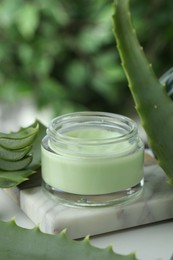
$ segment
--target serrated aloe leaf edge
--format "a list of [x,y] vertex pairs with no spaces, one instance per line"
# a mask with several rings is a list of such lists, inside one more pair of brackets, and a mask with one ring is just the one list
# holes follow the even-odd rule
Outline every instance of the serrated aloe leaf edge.
[[30,145],[32,142],[33,144],[33,142],[36,137],[37,132],[33,132],[35,133],[24,138],[20,139],[3,138],[0,138],[0,146],[2,146],[4,148],[12,150],[21,149],[25,147]]
[[37,133],[39,125],[37,121],[35,122],[31,125],[29,127],[21,128],[17,131],[16,132],[4,133],[0,132],[0,140],[5,139],[10,139],[15,140],[24,139],[32,135],[35,135]]
[[10,161],[2,159],[0,159],[0,170],[9,171],[15,171],[24,169],[30,164],[32,160],[32,156],[28,156],[30,155],[26,156],[18,161]]
[[16,186],[29,179],[29,175],[30,176],[35,173],[35,171],[25,169],[27,170],[23,170],[10,172],[0,170],[0,188],[8,188]]
[[[40,167],[41,163],[41,155],[40,148],[41,140],[45,134],[46,128],[40,122],[36,121],[33,125],[25,128],[21,128],[18,132],[15,132],[15,136],[19,137],[16,139],[11,138],[11,133],[9,133],[10,138],[8,138],[7,132],[4,139],[0,139],[0,156],[4,158],[0,158],[0,188],[16,186],[27,180],[29,176],[30,176],[34,173],[36,169]],[[7,148],[2,147],[4,140],[8,143]],[[18,133],[22,133],[23,138],[19,138],[20,134]],[[12,145],[12,150],[9,144],[11,143]]]
[[28,154],[32,147],[31,145],[20,149],[14,150],[7,149],[0,146],[0,159],[8,160],[13,161],[17,161],[21,159],[27,154]]
[[13,220],[8,222],[4,222],[0,221],[0,259],[19,260],[44,260],[52,260],[56,259],[61,260],[73,260],[71,259],[80,260],[137,260],[136,256],[133,253],[125,256],[115,253],[110,246],[104,249],[97,248],[91,245],[88,237],[81,241],[75,241],[69,238],[64,231],[56,235],[52,235],[43,233],[37,227],[31,230],[22,228],[16,225],[15,221]]
[[149,144],[155,155],[157,156],[159,164],[167,175],[169,179],[169,183],[173,185],[173,147],[172,143],[173,137],[173,103],[166,91],[165,86],[160,83],[155,74],[152,67],[148,62],[141,46],[140,45],[134,29],[132,25],[131,16],[129,10],[129,0],[114,0],[114,12],[113,19],[114,33],[117,44],[117,47],[122,61],[122,65],[129,83],[129,87],[135,102],[136,109],[141,119],[142,124],[147,134]]

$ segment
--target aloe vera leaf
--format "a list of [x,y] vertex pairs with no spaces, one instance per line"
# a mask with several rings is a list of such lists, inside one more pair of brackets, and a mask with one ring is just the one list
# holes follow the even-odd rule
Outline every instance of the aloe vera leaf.
[[28,156],[30,155],[26,156],[20,160],[18,161],[10,161],[2,159],[0,159],[0,170],[9,171],[15,171],[20,170],[25,168],[30,164],[32,160],[32,156]]
[[8,188],[16,186],[26,181],[27,179],[28,181],[28,177],[35,173],[34,171],[30,170],[25,170],[10,172],[0,170],[0,188]]
[[33,125],[25,128],[21,128],[18,132],[8,133],[0,133],[0,146],[4,148],[12,150],[21,149],[27,146],[31,145],[36,137],[37,133],[38,133],[39,123],[37,122],[36,121]]
[[8,160],[13,161],[17,161],[21,159],[27,154],[28,154],[31,149],[32,146],[30,145],[31,146],[27,146],[21,149],[13,150],[7,149],[0,146],[0,159]]
[[29,127],[23,128],[22,127],[16,132],[4,133],[0,132],[0,139],[5,139],[3,138],[12,139],[22,139],[28,137],[28,136],[36,134],[38,130],[39,125],[37,121],[35,122],[31,125]]
[[[27,183],[26,181],[27,179],[21,174],[23,174],[27,173],[27,177],[32,175],[33,174],[35,169],[39,168],[41,164],[41,141],[43,137],[44,137],[46,132],[46,128],[44,125],[37,121],[37,135],[34,134],[34,137],[31,143],[32,147],[29,151],[29,152],[32,156],[26,156],[21,159],[18,161],[11,161],[9,157],[4,160],[0,158],[0,167],[1,171],[0,182],[0,187],[9,187],[16,186],[24,182]],[[20,139],[13,139],[14,147],[16,147],[16,143]],[[12,154],[12,152],[17,152],[21,150],[16,149],[14,150],[10,150]],[[28,147],[24,147],[23,149],[27,148]],[[28,157],[27,161],[26,159]],[[27,184],[24,185],[27,186]],[[6,174],[5,176],[3,175]]]
[[73,259],[78,260],[137,260],[134,254],[130,254],[126,256],[114,253],[111,247],[104,249],[97,248],[91,245],[88,238],[81,241],[77,241],[71,240],[66,234],[64,230],[60,234],[52,235],[43,233],[37,228],[31,230],[25,229],[20,227],[15,224],[14,219],[8,222],[4,222],[0,221],[0,259],[27,260],[52,260],[56,259],[63,260],[69,260]]
[[173,68],[170,69],[161,76],[159,80],[162,83],[160,84],[165,84],[166,90],[167,93],[172,100],[173,100]]
[[20,149],[21,149],[27,146],[31,145],[31,144],[34,140],[36,138],[36,134],[38,133],[35,133],[25,138],[20,139],[0,138],[0,146],[4,148],[13,150]]
[[173,103],[167,94],[164,86],[159,81],[155,75],[151,66],[148,62],[142,49],[139,43],[134,29],[132,25],[129,9],[129,0],[114,0],[114,11],[113,20],[114,32],[118,50],[122,61],[122,65],[126,74],[129,84],[130,89],[136,105],[136,109],[141,119],[144,128],[147,134],[150,146],[156,155],[161,166],[167,175],[171,184],[173,184],[173,147],[172,143],[173,137]]

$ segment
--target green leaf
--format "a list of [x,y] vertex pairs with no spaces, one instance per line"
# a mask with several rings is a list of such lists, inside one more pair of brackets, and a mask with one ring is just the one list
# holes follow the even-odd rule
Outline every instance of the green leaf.
[[155,74],[152,67],[149,63],[139,43],[137,36],[133,27],[129,7],[129,0],[115,0],[113,20],[114,32],[117,43],[117,47],[120,55],[125,73],[129,83],[130,90],[133,96],[136,105],[136,109],[140,117],[148,138],[149,145],[158,159],[159,164],[168,176],[170,183],[173,183],[173,147],[172,143],[173,137],[173,102],[166,92],[165,87],[160,83]]
[[0,133],[0,146],[4,148],[12,150],[15,149],[15,150],[24,148],[31,145],[36,137],[38,131],[39,125],[40,124],[35,124],[31,127],[27,128],[21,128],[18,132],[6,133]]
[[74,60],[74,61],[70,63],[66,70],[65,75],[66,73],[66,77],[69,83],[77,89],[82,88],[89,75],[88,71],[87,64],[80,62],[76,60]]
[[134,254],[130,254],[126,256],[114,253],[111,247],[104,249],[97,248],[91,245],[89,240],[87,237],[81,241],[76,241],[72,240],[68,237],[64,231],[56,235],[52,235],[43,233],[37,228],[30,230],[22,228],[16,225],[14,221],[6,222],[0,221],[0,259],[27,260],[33,259],[34,260],[54,260],[61,259],[65,260],[69,260],[73,259],[78,260],[138,260]]
[[35,134],[34,134],[30,136],[22,139],[14,139],[0,138],[0,146],[5,147],[3,148],[14,150],[21,149],[27,146],[30,146],[34,140],[35,138]]
[[4,133],[0,132],[0,140],[5,139],[23,139],[33,135],[37,133],[39,126],[40,125],[36,122],[35,121],[32,125],[26,128],[20,128],[19,131],[15,132],[8,133]]
[[22,5],[18,12],[18,14],[16,18],[17,25],[20,32],[24,38],[29,39],[33,36],[38,25],[39,19],[39,15],[37,10],[36,7],[31,4],[30,4],[27,3]]
[[[27,180],[26,176],[27,177],[34,173],[34,170],[39,168],[41,164],[41,141],[45,135],[46,131],[46,127],[42,124],[37,121],[32,125],[26,128],[21,128],[18,132],[6,134],[1,133],[0,145],[2,145],[2,143],[4,140],[7,147],[8,145],[9,149],[0,146],[0,181],[0,187],[9,187],[16,186],[21,183]],[[31,146],[25,146],[29,142]],[[19,146],[23,146],[22,150]]]
[[12,161],[1,159],[0,160],[0,169],[6,171],[15,171],[20,170],[25,168],[30,164],[32,160],[32,156],[28,156],[30,155],[26,156],[20,160],[18,161]]
[[0,170],[0,188],[8,188],[16,186],[25,181],[29,179],[27,178],[32,175],[33,173],[34,175],[34,171],[30,170],[25,170],[9,172]]
[[31,146],[27,146],[21,149],[16,150],[12,150],[4,148],[0,146],[0,159],[8,160],[13,161],[17,161],[21,159],[30,151],[32,146],[30,145]]

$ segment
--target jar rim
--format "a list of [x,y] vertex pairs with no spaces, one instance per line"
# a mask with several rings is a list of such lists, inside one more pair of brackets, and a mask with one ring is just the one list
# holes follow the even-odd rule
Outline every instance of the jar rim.
[[[60,141],[61,140],[65,142],[86,144],[87,145],[95,143],[99,145],[106,143],[106,144],[114,142],[120,142],[129,139],[133,138],[138,133],[136,122],[131,119],[125,116],[117,114],[107,112],[87,111],[81,112],[75,112],[62,115],[55,118],[50,122],[47,131],[48,136],[52,138],[55,142],[56,140]],[[85,138],[75,137],[63,134],[62,128],[63,129],[67,128],[74,124],[77,119],[79,124],[75,124],[74,127],[78,128],[82,126],[89,126],[89,123],[91,123],[104,126],[104,124],[109,124],[108,126],[114,130],[118,127],[125,130],[121,135],[102,138],[96,138],[98,137],[90,138]]]

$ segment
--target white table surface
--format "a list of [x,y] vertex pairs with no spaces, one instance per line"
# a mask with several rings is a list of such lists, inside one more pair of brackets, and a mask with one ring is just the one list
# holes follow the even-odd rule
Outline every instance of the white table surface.
[[[150,225],[144,226],[122,231],[114,232],[107,234],[97,236],[91,238],[92,244],[98,247],[102,247],[103,248],[111,244],[115,252],[122,254],[128,254],[132,252],[136,252],[136,255],[139,260],[170,260],[173,253],[173,221],[170,221],[158,223]],[[34,227],[34,224],[28,218],[21,210],[3,190],[0,190],[0,219],[6,221],[14,217],[16,218],[16,223],[20,226],[28,228]]]

